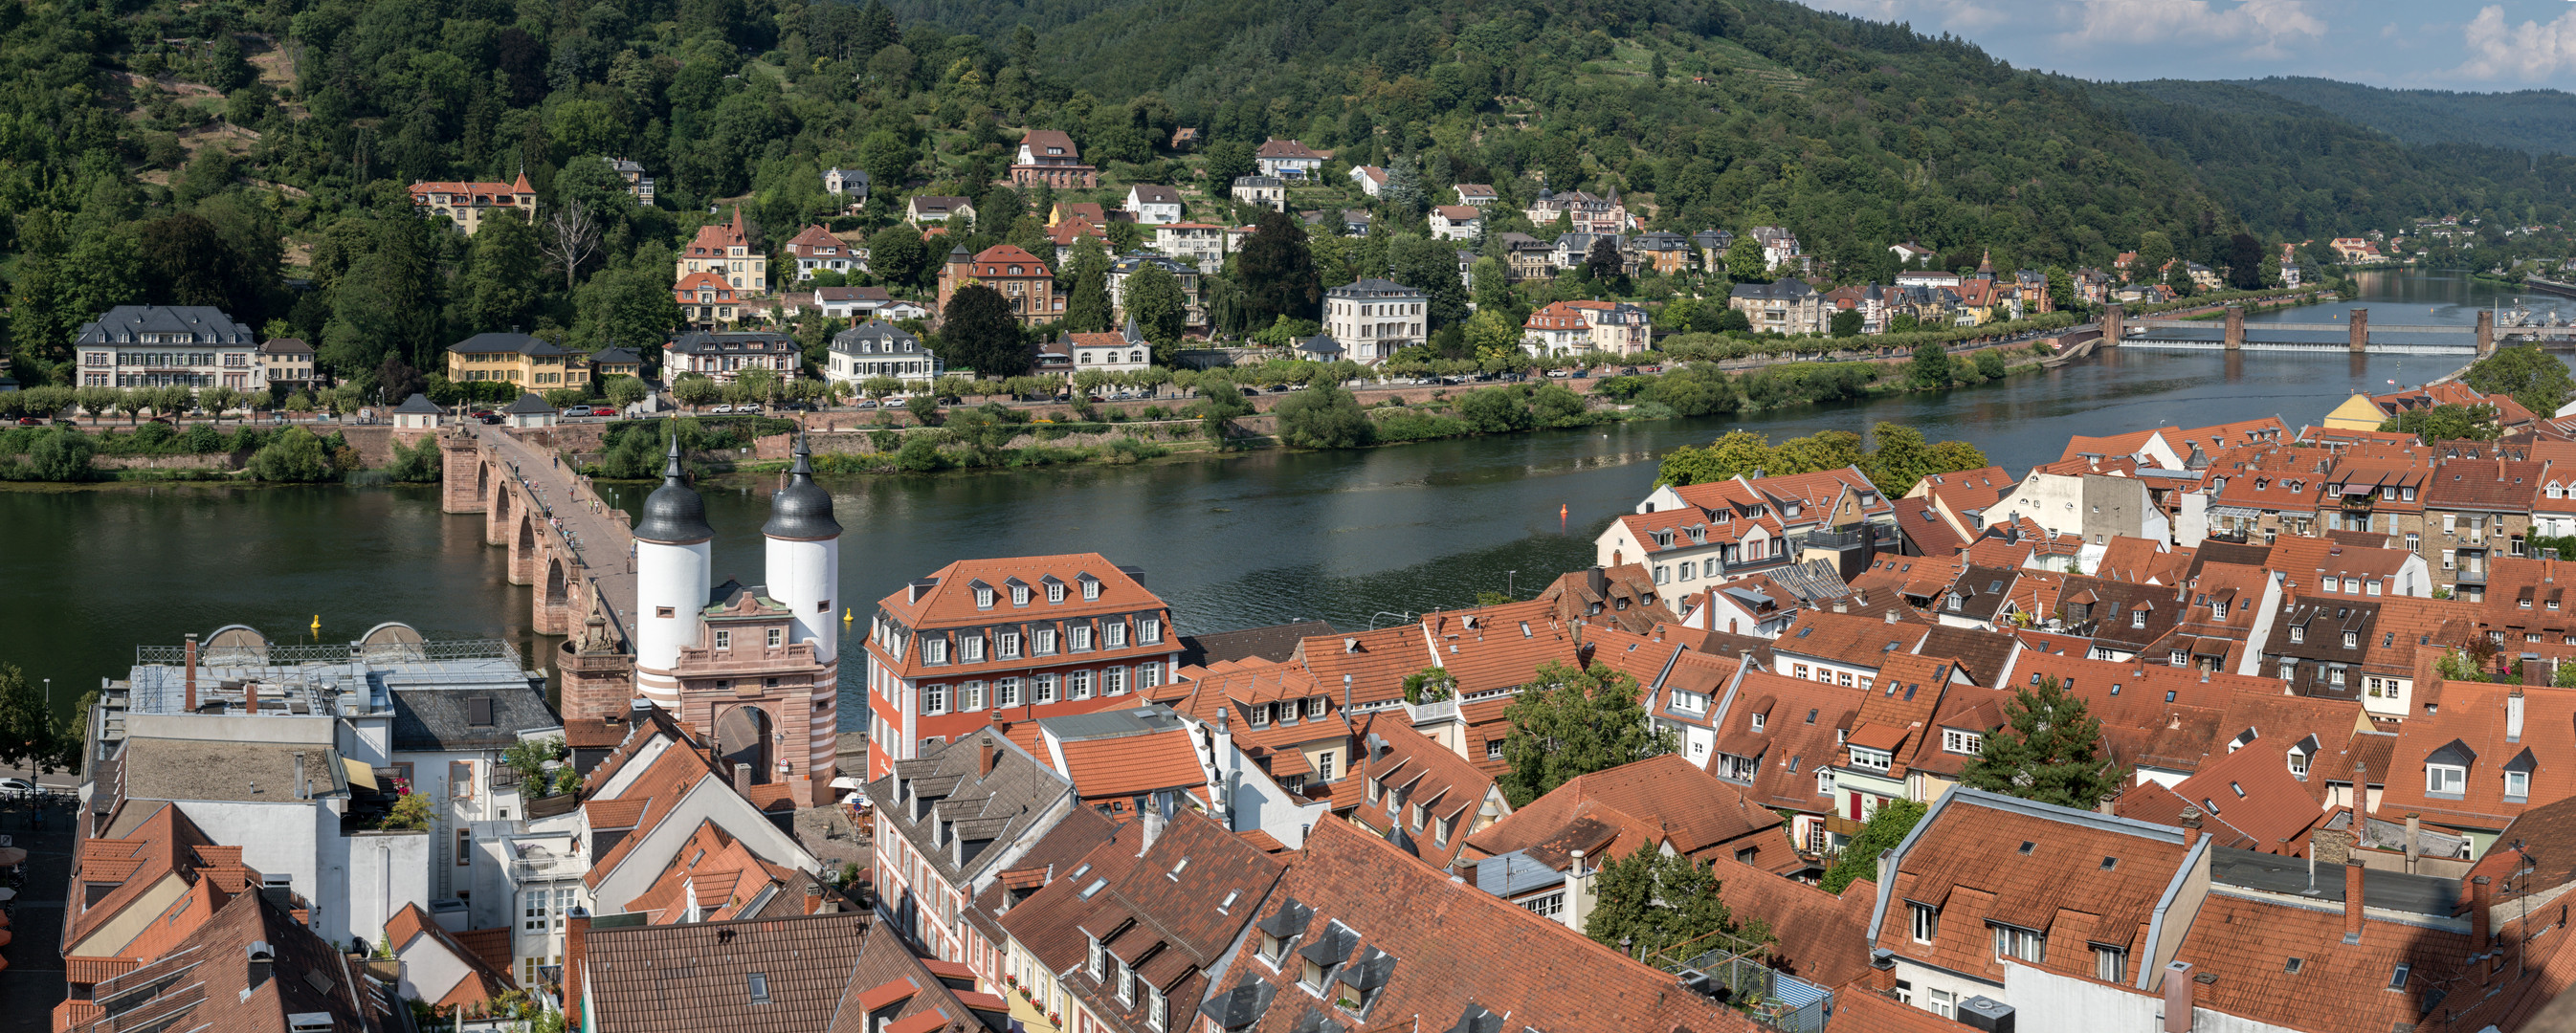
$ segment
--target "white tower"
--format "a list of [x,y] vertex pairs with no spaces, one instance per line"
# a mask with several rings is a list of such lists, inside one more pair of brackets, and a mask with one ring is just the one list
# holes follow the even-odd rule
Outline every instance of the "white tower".
[[676,714],[679,710],[680,687],[673,673],[681,647],[701,644],[704,607],[709,604],[712,530],[706,523],[704,501],[682,478],[676,433],[667,450],[664,483],[647,498],[643,520],[633,528],[637,589],[635,682],[638,695]]
[[767,593],[791,612],[795,640],[811,643],[824,672],[815,686],[808,736],[810,772],[820,793],[834,775],[837,740],[837,610],[841,526],[835,520],[831,495],[813,482],[809,443],[800,433],[788,484],[772,496],[772,517],[765,525]]

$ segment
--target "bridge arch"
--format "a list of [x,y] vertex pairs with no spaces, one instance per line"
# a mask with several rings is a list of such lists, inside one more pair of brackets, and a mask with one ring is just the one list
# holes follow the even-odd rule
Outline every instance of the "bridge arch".
[[717,757],[723,775],[729,778],[736,764],[749,764],[752,784],[767,784],[777,780],[775,738],[777,721],[765,708],[755,702],[735,705],[719,714],[714,725]]
[[491,472],[489,463],[478,461],[476,465],[476,501],[488,501],[491,493]]

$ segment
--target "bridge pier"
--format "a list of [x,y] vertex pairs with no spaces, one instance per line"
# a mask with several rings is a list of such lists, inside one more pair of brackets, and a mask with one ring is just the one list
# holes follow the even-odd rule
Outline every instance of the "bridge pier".
[[2101,338],[2100,346],[2109,347],[2118,345],[2121,341],[2124,330],[2125,313],[2122,306],[2114,304],[2107,307],[2104,311],[2100,321]]
[[2366,309],[2354,308],[2348,318],[2349,349],[2354,352],[2366,352],[2368,344],[2368,313]]
[[488,472],[473,438],[462,433],[447,432],[440,435],[442,511],[446,513],[478,513],[487,510],[490,487]]
[[484,531],[486,545],[501,546],[509,544],[510,521],[516,512],[515,497],[503,477],[503,472],[490,462],[485,462],[481,474],[491,484]]
[[2493,355],[2495,350],[2494,313],[2493,309],[2483,309],[2476,312],[2475,341],[2476,355],[2481,358]]
[[2244,319],[2244,309],[2240,306],[2228,306],[2225,311],[2224,338],[2225,348],[2230,351],[2242,351],[2245,342]]

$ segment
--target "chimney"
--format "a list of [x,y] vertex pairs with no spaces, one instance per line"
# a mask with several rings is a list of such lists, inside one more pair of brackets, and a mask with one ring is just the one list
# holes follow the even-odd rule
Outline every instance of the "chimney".
[[1571,887],[1566,913],[1569,917],[1568,925],[1579,929],[1591,910],[1594,874],[1586,865],[1586,851],[1579,849],[1569,851],[1570,865],[1568,880]]
[[271,974],[275,953],[271,945],[265,939],[248,944],[246,955],[246,978],[245,991],[254,990],[266,982]]
[[2357,846],[2363,831],[2363,815],[2374,810],[2368,797],[2367,784],[2367,763],[2356,760],[2353,769],[2352,796],[2350,803],[2355,815],[2351,829]]
[[1892,625],[1899,623],[1900,619],[1898,614],[1893,608],[1884,613],[1885,623]]
[[1872,993],[1887,994],[1894,992],[1897,981],[1895,977],[1895,955],[1891,949],[1878,948],[1871,951],[1870,971],[1863,975],[1864,984]]
[[2177,960],[2167,964],[2161,988],[2164,1000],[2163,1033],[2190,1033],[2193,1027],[2193,990],[2195,979],[2192,963]]
[[1237,758],[1230,726],[1230,706],[1221,705],[1218,710],[1214,743],[1213,769],[1217,772],[1219,782],[1214,795],[1215,815],[1222,824],[1232,829],[1232,803],[1238,776]]
[[2188,851],[2196,846],[2202,833],[2202,813],[2197,807],[2186,807],[2181,813],[2180,821],[2184,831],[2183,847]]
[[1352,694],[1353,688],[1352,675],[1345,673],[1342,678],[1344,698],[1342,702],[1342,712],[1346,721],[1352,707]]
[[[2526,700],[2521,686],[2517,685],[2507,697],[2507,734],[2509,742],[2520,742],[2524,725]],[[2534,663],[2526,665],[2526,670],[2531,671],[2536,675],[2541,665]]]
[[2412,873],[2416,871],[2419,855],[2419,837],[2421,829],[2421,818],[2419,812],[2410,812],[2405,815],[2405,840],[2403,844],[2405,871]]
[[754,784],[752,766],[747,763],[735,763],[732,770],[732,778],[733,786],[738,793],[748,796]]
[[259,695],[259,683],[255,680],[244,681],[245,713],[254,716],[258,713]]
[[1136,855],[1140,857],[1150,851],[1164,829],[1166,818],[1160,805],[1150,797],[1146,801],[1140,816],[1141,832],[1141,841]]
[[185,642],[185,711],[193,714],[197,707],[197,634],[188,633]]
[[1894,875],[1895,858],[1893,849],[1881,850],[1875,861],[1875,872],[1878,886],[1891,886]]
[[979,752],[978,777],[989,776],[994,769],[998,753],[992,737],[988,734],[979,738]]
[[2361,942],[2363,923],[2364,879],[2365,866],[2357,863],[2347,865],[2345,870],[2344,931],[2343,943],[2356,944]]
[[586,940],[591,918],[587,909],[577,905],[565,912],[565,949],[561,979],[564,991],[563,1002],[567,1028],[579,1028],[572,1024],[581,1022],[584,999],[584,977],[586,973]]
[[2469,880],[2470,919],[2471,931],[2469,945],[2472,960],[2478,965],[2482,986],[2491,984],[2496,967],[2489,960],[2491,933],[2490,916],[2493,903],[2490,876],[2476,875]]

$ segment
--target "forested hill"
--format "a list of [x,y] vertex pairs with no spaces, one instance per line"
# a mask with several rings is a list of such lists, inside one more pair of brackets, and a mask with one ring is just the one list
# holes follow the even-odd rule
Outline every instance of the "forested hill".
[[2559,90],[2529,90],[2495,93],[2388,89],[2311,77],[2274,77],[2230,83],[2305,104],[2412,144],[2466,143],[2533,152],[2576,154],[2576,96]]
[[2518,226],[2561,222],[2576,184],[2576,159],[2471,143],[2410,144],[2320,108],[2236,83],[2160,80],[2093,86],[2094,97],[2162,151],[2192,166],[2204,187],[2227,199],[2255,231],[2294,240],[2397,227],[2417,217],[2450,214],[2490,216]]
[[[1298,137],[1348,163],[1400,167],[1433,198],[1454,182],[1491,182],[1515,203],[1542,188],[1616,190],[1658,230],[1788,225],[1837,279],[1886,279],[1890,244],[1917,240],[1962,265],[1990,251],[1998,268],[2100,265],[2160,229],[2183,256],[2211,263],[2248,213],[2267,226],[2315,225],[2328,202],[2302,184],[2335,171],[2243,136],[2131,132],[2162,117],[2133,90],[2109,102],[2080,82],[2012,69],[1968,43],[1768,0],[1015,0],[865,0],[128,0],[82,5],[35,1],[0,6],[0,265],[9,290],[8,335],[22,380],[61,376],[72,330],[114,303],[219,304],[265,332],[315,341],[327,368],[353,375],[392,355],[423,366],[462,336],[523,325],[583,347],[654,342],[678,319],[670,290],[674,251],[701,221],[741,210],[766,248],[821,220],[843,231],[883,231],[909,193],[969,195],[979,214],[963,245],[1037,239],[1046,195],[994,186],[1024,130],[1065,129],[1105,176],[1089,199],[1114,203],[1129,183],[1161,182],[1216,197],[1264,137]],[[525,171],[548,212],[575,198],[607,217],[597,248],[556,255],[549,231],[501,218],[470,238],[414,215],[404,185],[420,180],[510,180]],[[2388,158],[2414,185],[2394,191],[2360,180],[2356,210],[2386,220],[2523,196],[2501,169]],[[880,186],[865,214],[844,217],[818,175],[832,166],[867,168]],[[657,207],[636,208],[606,164],[630,158],[660,182]],[[925,285],[933,261],[889,251],[879,272],[900,288]],[[1181,126],[1201,129],[1208,145],[1186,156],[1160,147]]]

